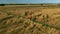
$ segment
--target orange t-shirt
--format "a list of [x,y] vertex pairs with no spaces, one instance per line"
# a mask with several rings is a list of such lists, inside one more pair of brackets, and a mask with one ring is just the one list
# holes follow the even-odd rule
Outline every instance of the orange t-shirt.
[[29,15],[29,18],[32,18],[32,15]]

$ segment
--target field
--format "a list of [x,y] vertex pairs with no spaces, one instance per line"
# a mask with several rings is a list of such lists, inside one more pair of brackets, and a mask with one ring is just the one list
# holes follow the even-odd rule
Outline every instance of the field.
[[[10,5],[6,6],[0,6],[0,34],[60,34],[60,5],[43,5],[45,6],[37,5]],[[32,18],[30,20],[29,15],[32,14]],[[27,12],[27,15],[25,15],[25,12]],[[35,20],[35,18],[36,18],[36,19]]]

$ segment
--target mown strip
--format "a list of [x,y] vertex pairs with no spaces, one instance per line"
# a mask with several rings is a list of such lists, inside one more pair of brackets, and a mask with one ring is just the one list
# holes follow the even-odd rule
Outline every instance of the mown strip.
[[13,18],[15,16],[10,15],[12,16],[8,16],[4,18],[0,19],[0,23],[1,22],[5,20]]

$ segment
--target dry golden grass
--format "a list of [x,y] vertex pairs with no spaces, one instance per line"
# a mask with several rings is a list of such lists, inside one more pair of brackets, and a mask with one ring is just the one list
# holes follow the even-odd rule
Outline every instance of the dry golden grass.
[[[21,6],[23,7],[19,6],[12,6],[14,7],[10,6],[2,6],[4,7],[0,7],[0,34],[60,34],[60,9],[59,11],[60,8],[54,7],[55,8],[50,7],[49,9],[49,7],[45,7],[39,6],[40,7],[36,6],[38,7],[30,6],[31,7],[25,6],[27,7]],[[29,17],[24,15],[25,11],[28,11],[29,14],[28,15],[32,12],[33,12],[33,19],[35,15],[37,19],[36,20],[36,21],[31,20],[28,18]],[[40,14],[42,15],[39,15]],[[38,15],[40,16],[37,16]]]

